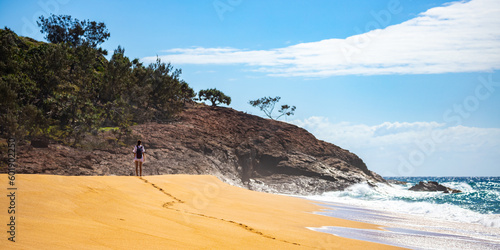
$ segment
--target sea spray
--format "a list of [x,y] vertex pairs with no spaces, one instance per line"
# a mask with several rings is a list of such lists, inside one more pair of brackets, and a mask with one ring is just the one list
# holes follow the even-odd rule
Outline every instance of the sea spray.
[[[420,215],[433,218],[461,222],[481,224],[487,227],[491,227],[500,228],[500,177],[399,177],[395,178],[389,178],[407,182],[407,185],[394,185],[380,184],[373,188],[367,184],[357,184],[350,187],[343,191],[328,192],[321,195],[309,196],[306,198],[316,200],[343,203],[377,210],[397,212],[405,214]],[[419,192],[409,191],[408,188],[420,181],[436,181],[448,187],[460,190],[463,193],[455,194],[446,194],[439,192]]]

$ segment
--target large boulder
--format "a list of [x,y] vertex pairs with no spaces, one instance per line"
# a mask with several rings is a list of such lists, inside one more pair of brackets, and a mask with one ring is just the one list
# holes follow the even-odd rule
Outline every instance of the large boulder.
[[433,181],[424,182],[420,181],[420,182],[409,189],[409,190],[414,191],[422,191],[435,192],[440,191],[446,193],[461,193],[462,191],[450,188],[442,185],[437,182]]

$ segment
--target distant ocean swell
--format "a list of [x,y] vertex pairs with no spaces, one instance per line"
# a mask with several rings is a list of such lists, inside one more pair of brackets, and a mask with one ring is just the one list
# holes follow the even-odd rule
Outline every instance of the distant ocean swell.
[[[373,188],[366,184],[357,184],[343,191],[329,192],[319,195],[306,197],[310,199],[331,202],[335,202],[358,206],[377,210],[424,216],[452,221],[480,224],[487,227],[500,228],[500,177],[386,177],[386,179],[392,179],[407,182],[407,185],[393,185],[379,184],[377,187]],[[407,191],[411,187],[420,181],[436,181],[450,188],[461,190],[463,193],[455,194],[446,194],[439,192],[421,192]]]

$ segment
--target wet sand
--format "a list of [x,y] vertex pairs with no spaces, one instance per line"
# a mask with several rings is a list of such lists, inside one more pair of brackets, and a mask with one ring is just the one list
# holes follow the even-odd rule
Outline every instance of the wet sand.
[[[366,241],[344,238],[307,229],[328,226],[362,229],[379,230],[378,225],[325,216],[313,213],[324,208],[308,200],[292,197],[256,192],[228,185],[211,176],[173,175],[137,177],[111,176],[82,176],[16,175],[16,242],[7,241],[8,235],[3,229],[2,249],[138,249],[164,249],[168,248],[187,249],[213,248],[220,249],[300,249],[308,248],[327,249],[390,249],[395,247]],[[7,192],[8,184],[8,176],[2,173],[0,186],[4,193],[0,206],[4,211],[0,216],[4,229],[9,221]]]
[[423,216],[376,210],[338,203],[329,202],[329,203],[322,202],[321,205],[328,209],[316,213],[339,218],[381,225],[386,231],[377,230],[339,227],[330,227],[310,228],[320,232],[325,232],[344,237],[415,249],[466,249],[477,250],[500,249],[500,228],[494,227],[487,227],[478,223],[470,223],[429,218]]

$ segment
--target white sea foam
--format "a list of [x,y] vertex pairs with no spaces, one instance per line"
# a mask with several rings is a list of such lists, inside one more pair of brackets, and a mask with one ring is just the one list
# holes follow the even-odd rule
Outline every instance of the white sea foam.
[[[339,203],[377,210],[401,213],[405,214],[418,215],[433,218],[451,221],[480,224],[489,227],[500,228],[500,215],[496,214],[483,214],[451,204],[437,204],[432,202],[441,196],[450,195],[437,192],[418,192],[408,191],[406,187],[397,185],[391,186],[380,183],[377,187],[373,188],[366,184],[358,184],[352,186],[344,191],[328,192],[321,195],[309,196],[305,198],[314,200]],[[469,185],[465,183],[457,183],[449,186],[467,192],[472,192],[473,188]]]
[[453,189],[455,189],[459,190],[463,192],[473,192],[475,191],[473,187],[472,188],[469,184],[462,182],[446,182],[442,184]]

